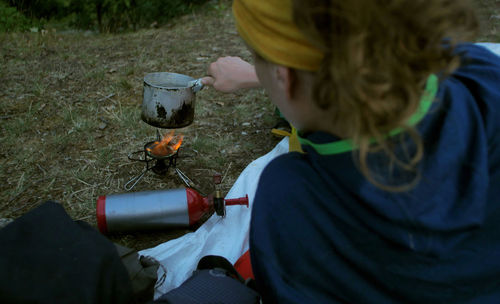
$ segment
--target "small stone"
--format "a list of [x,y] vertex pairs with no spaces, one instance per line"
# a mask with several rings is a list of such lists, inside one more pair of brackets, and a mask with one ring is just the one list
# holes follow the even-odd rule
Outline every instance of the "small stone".
[[107,126],[108,125],[104,122],[101,122],[98,127],[99,127],[100,130],[104,130]]

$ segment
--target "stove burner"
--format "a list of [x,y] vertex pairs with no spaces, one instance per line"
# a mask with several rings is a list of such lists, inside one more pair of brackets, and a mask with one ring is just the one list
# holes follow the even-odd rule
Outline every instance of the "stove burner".
[[137,175],[127,182],[124,186],[125,190],[130,191],[140,181],[147,171],[151,170],[155,173],[159,175],[165,175],[170,167],[174,167],[178,173],[178,169],[176,168],[178,155],[180,148],[173,153],[163,156],[158,156],[150,152],[148,149],[150,147],[156,142],[152,141],[145,144],[143,150],[133,152],[128,155],[129,160],[142,162],[146,162],[146,167],[141,173]]
[[156,146],[157,143],[158,145],[158,141],[152,141],[147,143],[146,143],[144,147],[144,150],[147,154],[149,156],[152,158],[159,160],[162,160],[171,158],[175,155],[177,154],[177,150],[169,154],[165,155],[158,155],[152,152],[153,151],[152,147]]

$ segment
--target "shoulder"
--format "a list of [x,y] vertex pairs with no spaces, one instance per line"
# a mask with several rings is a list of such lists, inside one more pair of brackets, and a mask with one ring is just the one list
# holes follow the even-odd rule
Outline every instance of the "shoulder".
[[[500,59],[495,53],[491,51],[492,47],[488,46],[488,44],[474,43],[459,43],[455,48],[455,53],[465,58],[480,61],[485,61],[498,62]],[[500,43],[499,46],[500,48]]]
[[279,156],[268,164],[263,171],[259,180],[256,197],[258,200],[263,197],[267,201],[278,201],[289,200],[307,188],[308,180],[313,176],[314,170],[311,165],[308,156],[297,152],[293,152]]
[[450,75],[443,79],[439,85],[439,90],[437,96],[437,100],[441,103],[440,107],[448,114],[454,113],[454,115],[449,116],[455,120],[455,125],[465,131],[465,126],[464,122],[472,123],[476,125],[482,124],[486,127],[487,133],[491,134],[497,130],[500,126],[497,118],[500,111],[500,57],[482,46],[470,43],[457,45],[454,51],[460,58],[460,66]]
[[308,158],[308,156],[297,152],[291,152],[279,156],[270,162],[264,169],[262,174],[261,179],[272,179],[275,177],[297,177],[302,175],[303,171],[309,171],[310,169]]
[[485,127],[487,132],[490,136],[497,132],[500,127],[500,122],[497,118],[500,111],[500,57],[483,46],[475,44],[460,44],[455,49],[455,53],[460,56],[460,66],[448,77],[444,79],[440,85],[440,89],[437,96],[439,101],[443,102],[443,106],[450,112],[461,113],[457,118],[457,124],[461,125],[463,121],[470,121],[481,122]]
[[[294,217],[300,215],[300,212],[311,198],[311,194],[314,190],[314,181],[317,177],[308,155],[296,152],[292,152],[277,157],[266,166],[260,177],[255,195],[252,213],[260,215],[255,220],[272,225],[276,224],[276,221],[282,221],[284,215]],[[276,214],[280,214],[279,218],[275,218]]]
[[500,80],[500,57],[483,46],[482,45],[466,43],[468,44],[459,44],[455,49],[455,53],[460,57],[460,66],[452,74],[450,78],[453,79],[457,79],[467,86],[470,89],[478,89],[478,87],[486,87],[491,90],[500,90],[500,86],[498,84]]
[[259,227],[256,231],[265,231],[274,230],[276,234],[285,231],[295,231],[295,235],[300,235],[307,230],[315,230],[318,222],[329,221],[325,214],[344,208],[337,203],[341,195],[345,194],[337,180],[329,174],[333,166],[327,169],[326,161],[319,163],[314,156],[294,152],[278,157],[267,166],[261,176],[257,188],[252,209],[252,217],[251,222]]

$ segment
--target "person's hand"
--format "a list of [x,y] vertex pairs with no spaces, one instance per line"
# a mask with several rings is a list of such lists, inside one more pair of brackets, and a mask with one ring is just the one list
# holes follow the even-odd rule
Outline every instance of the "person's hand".
[[202,78],[201,82],[205,85],[211,86],[218,91],[227,93],[236,91],[240,89],[259,87],[260,84],[256,74],[254,66],[238,57],[222,57],[217,59],[217,61],[211,63],[208,69],[207,76]]

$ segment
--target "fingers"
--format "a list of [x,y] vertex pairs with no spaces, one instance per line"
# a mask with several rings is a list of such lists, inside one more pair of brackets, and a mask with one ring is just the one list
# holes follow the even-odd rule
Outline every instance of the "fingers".
[[217,71],[217,64],[216,62],[212,62],[209,66],[207,71],[207,75],[209,76],[206,76],[201,79],[201,83],[204,85],[213,86],[216,80],[217,79],[213,76],[211,75],[216,75]]
[[213,76],[214,74],[215,76],[219,69],[218,65],[220,58],[216,61],[211,63],[208,68],[207,73],[207,75]]
[[[238,57],[227,56],[218,58],[216,61],[209,64],[207,71],[207,76],[203,77],[201,81],[204,85],[212,86],[215,90],[226,93],[230,93],[242,88],[247,87],[247,83],[254,81],[255,75],[254,77],[255,71],[252,65]],[[253,87],[256,85],[252,85],[249,87]]]
[[210,76],[206,76],[201,79],[201,83],[204,85],[213,86],[214,82],[215,82],[215,78]]

